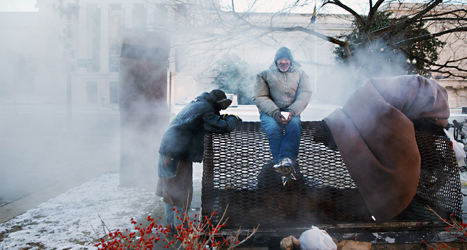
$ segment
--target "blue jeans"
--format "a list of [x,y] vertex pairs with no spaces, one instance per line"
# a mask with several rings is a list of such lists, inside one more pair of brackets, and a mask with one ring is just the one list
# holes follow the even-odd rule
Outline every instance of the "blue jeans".
[[280,159],[287,157],[294,161],[296,161],[298,155],[300,143],[302,129],[301,124],[300,115],[292,117],[291,121],[286,125],[281,125],[272,117],[262,112],[261,111],[260,116],[261,126],[265,132],[269,142],[270,149],[273,159],[274,163],[278,163]]

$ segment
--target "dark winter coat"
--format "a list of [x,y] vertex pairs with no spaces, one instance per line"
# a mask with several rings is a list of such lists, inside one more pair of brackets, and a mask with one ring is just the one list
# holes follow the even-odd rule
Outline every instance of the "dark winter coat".
[[181,110],[170,124],[168,129],[163,136],[161,143],[159,152],[163,155],[180,160],[196,162],[201,162],[203,158],[204,146],[204,137],[206,132],[219,133],[225,133],[233,131],[237,122],[236,116],[227,116],[224,121],[220,115],[215,99],[209,93],[205,92],[187,105]]

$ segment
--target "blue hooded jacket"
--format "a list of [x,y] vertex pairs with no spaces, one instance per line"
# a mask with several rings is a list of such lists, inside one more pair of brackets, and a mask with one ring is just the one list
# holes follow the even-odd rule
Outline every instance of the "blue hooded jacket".
[[163,136],[160,147],[159,152],[163,155],[180,160],[196,162],[201,162],[203,158],[204,148],[204,137],[206,132],[217,133],[226,133],[234,130],[238,119],[234,116],[227,116],[224,121],[219,113],[220,109],[217,104],[215,98],[207,92],[204,92],[183,108],[177,115],[170,124],[168,129]]

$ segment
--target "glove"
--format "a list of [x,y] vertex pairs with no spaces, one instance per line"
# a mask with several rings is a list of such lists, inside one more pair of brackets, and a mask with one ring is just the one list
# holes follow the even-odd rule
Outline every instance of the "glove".
[[236,115],[232,114],[224,114],[223,116],[222,114],[222,119],[224,120],[229,119],[227,118],[232,116],[236,118],[238,122],[239,121],[241,121],[243,120]]

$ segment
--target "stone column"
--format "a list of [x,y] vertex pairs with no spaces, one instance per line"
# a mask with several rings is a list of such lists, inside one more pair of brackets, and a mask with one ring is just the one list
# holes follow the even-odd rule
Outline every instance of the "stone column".
[[158,151],[162,136],[169,124],[170,114],[167,105],[167,66],[170,49],[170,41],[166,35],[136,30],[126,29],[123,39],[123,44],[120,59],[119,84],[120,136],[120,186],[141,186],[152,190],[157,184],[157,165],[159,156]]
[[132,21],[133,17],[132,13],[134,8],[133,4],[123,4],[122,7],[124,10],[124,27],[127,28],[132,28]]
[[[87,4],[80,3],[79,14],[79,21],[78,19],[79,25],[79,40],[78,51],[78,55],[77,59],[89,59],[89,57],[87,51]],[[86,71],[86,67],[81,67],[80,66],[79,71],[85,72]]]
[[109,12],[110,6],[107,4],[99,4],[98,6],[101,10],[101,19],[100,40],[100,72],[109,72]]

